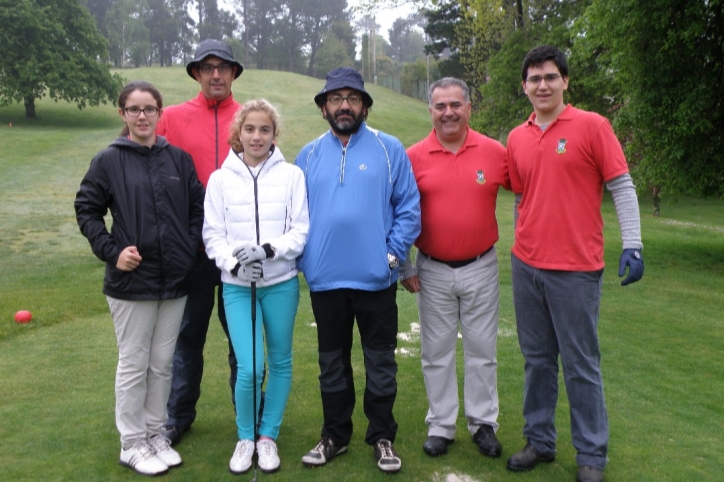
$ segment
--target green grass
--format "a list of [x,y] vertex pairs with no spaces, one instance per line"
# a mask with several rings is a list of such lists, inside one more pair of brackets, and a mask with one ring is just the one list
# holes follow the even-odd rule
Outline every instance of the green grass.
[[[114,421],[113,383],[117,353],[111,320],[101,291],[103,268],[76,227],[72,204],[80,181],[93,155],[115,137],[122,126],[114,107],[107,105],[80,111],[72,105],[43,100],[38,103],[39,121],[25,121],[20,104],[0,109],[0,294],[0,480],[139,480],[139,476],[117,465],[119,443]],[[622,289],[616,275],[620,242],[614,208],[607,196],[604,206],[607,245],[600,329],[604,376],[611,431],[608,481],[719,481],[724,467],[723,443],[724,339],[724,202],[684,198],[662,206],[661,218],[650,217],[651,201],[641,198],[646,271],[643,281]],[[502,235],[498,245],[502,286],[499,349],[500,439],[505,449],[502,459],[492,460],[478,454],[460,417],[457,440],[446,457],[430,459],[420,449],[426,435],[424,420],[427,407],[419,360],[419,339],[399,340],[410,355],[400,355],[396,414],[400,427],[396,446],[404,461],[398,481],[573,481],[576,471],[565,393],[561,393],[557,422],[559,431],[558,458],[528,474],[512,474],[505,469],[505,458],[523,445],[521,407],[523,363],[517,344],[510,288],[509,248],[512,242],[511,195],[501,192],[498,213]],[[321,469],[304,469],[299,459],[317,440],[321,423],[315,329],[305,284],[295,330],[294,384],[279,439],[282,470],[274,475],[259,474],[259,480],[383,480],[362,437],[367,424],[361,409],[361,392],[364,382],[359,345],[355,346],[356,379],[360,403],[354,418],[356,430],[348,453]],[[226,469],[236,440],[222,329],[214,318],[209,333],[206,368],[197,422],[178,448],[185,463],[165,476],[165,480],[248,480],[251,474],[234,479]],[[263,96],[279,106],[284,122],[280,147],[290,161],[301,147],[328,127],[311,100],[324,82],[289,73],[247,70],[234,86],[239,101]],[[426,105],[375,86],[368,86],[375,103],[368,123],[397,136],[408,146],[428,133],[430,126]],[[123,70],[128,79],[143,78],[157,84],[169,105],[197,95],[198,87],[181,68]],[[399,290],[400,332],[407,332],[418,319],[413,295]],[[15,324],[12,315],[21,308],[32,311],[35,319],[28,325]]]

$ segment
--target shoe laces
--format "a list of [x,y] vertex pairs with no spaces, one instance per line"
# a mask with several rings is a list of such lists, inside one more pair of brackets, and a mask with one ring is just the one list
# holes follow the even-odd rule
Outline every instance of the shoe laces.
[[266,457],[270,457],[277,451],[276,444],[271,440],[265,440],[258,441],[257,446],[257,452],[262,456]]
[[135,443],[131,450],[135,449],[137,454],[142,460],[146,460],[154,456],[155,454],[152,446],[148,444],[145,440],[142,440]]
[[169,450],[170,446],[170,441],[163,436],[158,434],[150,438],[149,443],[150,447],[153,451],[155,453],[161,452]]
[[241,457],[248,455],[253,454],[254,446],[253,442],[249,440],[243,440],[238,444],[234,455]]
[[313,451],[314,452],[324,453],[328,448],[331,444],[331,440],[327,437],[322,437],[314,448]]
[[382,439],[377,442],[377,446],[381,453],[381,458],[394,458],[394,454],[392,450],[392,443],[387,440]]

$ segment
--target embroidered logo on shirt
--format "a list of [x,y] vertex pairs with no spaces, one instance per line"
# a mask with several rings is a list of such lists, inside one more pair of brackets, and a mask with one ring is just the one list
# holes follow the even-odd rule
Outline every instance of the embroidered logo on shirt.
[[566,151],[566,146],[567,140],[565,139],[561,139],[558,141],[558,145],[556,149],[556,153],[559,154],[564,154]]
[[477,177],[476,182],[479,184],[485,184],[486,181],[484,173],[482,170],[478,170],[477,173]]
[[363,171],[367,169],[367,168],[366,164],[360,164],[359,167],[359,169]]

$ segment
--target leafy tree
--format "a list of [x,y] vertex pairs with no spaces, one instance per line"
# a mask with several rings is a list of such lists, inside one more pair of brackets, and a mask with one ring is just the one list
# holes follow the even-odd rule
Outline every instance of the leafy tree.
[[341,41],[345,44],[349,58],[354,60],[356,56],[356,34],[349,20],[340,20],[333,23],[331,27],[331,32]]
[[118,74],[111,75],[108,66],[102,62],[108,59],[107,43],[97,29],[94,21],[87,9],[74,0],[0,0],[0,51],[3,61],[0,67],[0,105],[24,101],[26,117],[35,118],[35,100],[47,95],[56,101],[63,100],[76,103],[80,109],[108,101],[113,102],[121,87],[122,79]]
[[405,95],[419,99],[427,102],[427,90],[429,86],[428,80],[432,81],[441,77],[440,73],[437,67],[438,62],[432,58],[428,66],[429,59],[418,59],[416,62],[404,64],[400,76],[401,92]]
[[415,16],[408,18],[399,18],[395,20],[392,26],[388,31],[390,46],[387,52],[388,56],[398,62],[413,62],[421,57],[425,55],[424,48],[425,41],[422,34],[413,28],[417,20]]
[[[471,83],[471,89],[479,90],[481,97],[476,101],[475,110],[470,123],[477,130],[504,141],[509,131],[527,118],[531,111],[531,106],[522,89],[520,66],[525,55],[530,48],[542,44],[555,45],[565,52],[570,52],[572,46],[579,36],[572,26],[590,4],[590,0],[535,0],[519,1],[505,0],[499,10],[493,2],[476,0],[470,4],[476,18],[476,31],[486,31],[478,36],[487,47],[477,58],[466,59],[467,67],[473,66],[478,75],[475,82]],[[572,55],[568,56],[571,78],[566,96],[566,101],[587,109],[596,111],[606,115],[610,105],[603,93],[595,88],[598,84],[595,73],[590,68],[591,58]]]
[[219,8],[216,0],[196,0],[198,9],[199,20],[197,24],[199,40],[211,39],[221,39],[227,37],[232,37],[238,23],[234,13]]
[[605,79],[611,71],[616,78],[615,90],[611,92],[620,108],[616,114],[614,126],[625,140],[628,159],[634,166],[634,174],[640,188],[653,189],[656,196],[673,196],[683,193],[708,196],[724,196],[724,83],[724,2],[711,0],[648,0],[644,2],[629,0],[595,0],[587,12],[579,28],[587,34],[581,42],[585,52],[599,51],[599,74]]
[[110,57],[115,67],[123,67],[128,60],[136,67],[142,65],[148,65],[151,55],[150,33],[145,24],[145,19],[149,14],[149,8],[146,0],[118,0],[107,10],[105,23],[110,50]]
[[[150,33],[150,40],[152,52],[161,66],[172,66],[174,57],[185,56],[191,53],[194,38],[192,29],[195,24],[187,12],[188,0],[148,0],[149,8],[149,17],[144,22]],[[149,59],[149,65],[154,60]]]
[[331,31],[323,40],[317,54],[316,69],[320,77],[324,77],[331,70],[338,67],[352,67],[354,63],[349,54],[346,42],[341,40]]
[[441,77],[449,76],[463,78],[464,70],[460,60],[460,54],[457,47],[463,44],[464,40],[459,37],[455,27],[462,19],[461,7],[457,0],[440,0],[434,8],[425,9],[423,13],[427,22],[424,30],[430,43],[425,46],[425,53],[433,55],[437,60],[447,53],[448,57],[440,61],[438,65]]

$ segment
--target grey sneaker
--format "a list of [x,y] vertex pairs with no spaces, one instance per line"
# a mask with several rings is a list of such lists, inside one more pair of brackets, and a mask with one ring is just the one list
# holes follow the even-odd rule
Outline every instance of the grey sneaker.
[[327,463],[336,456],[346,453],[347,449],[347,446],[337,446],[330,437],[322,437],[314,448],[302,457],[302,462],[305,466],[312,467],[321,466]]
[[401,467],[401,461],[392,444],[389,440],[381,439],[374,444],[374,453],[378,468],[385,473],[396,473],[400,471]]

